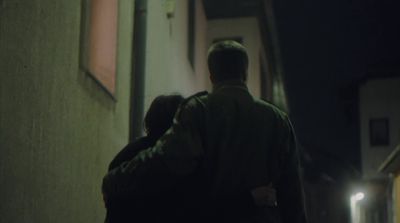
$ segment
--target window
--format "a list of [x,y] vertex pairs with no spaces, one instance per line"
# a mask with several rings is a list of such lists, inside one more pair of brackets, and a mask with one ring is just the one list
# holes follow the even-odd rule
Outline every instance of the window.
[[370,145],[373,146],[385,146],[389,145],[389,123],[387,118],[380,118],[376,119],[370,119],[369,125],[370,129]]
[[83,60],[84,69],[111,95],[114,96],[115,92],[116,74],[116,64],[117,42],[117,28],[118,6],[118,0],[86,0],[84,4],[84,13],[83,18],[85,21],[83,31],[84,38],[83,53],[84,51]]

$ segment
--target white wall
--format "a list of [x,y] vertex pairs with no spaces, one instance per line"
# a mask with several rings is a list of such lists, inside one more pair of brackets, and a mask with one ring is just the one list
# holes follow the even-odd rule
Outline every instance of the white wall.
[[[368,81],[360,86],[359,92],[360,96],[360,123],[362,164],[363,176],[366,178],[380,177],[384,175],[378,174],[377,170],[382,163],[389,154],[400,142],[400,77],[395,78],[375,79]],[[369,137],[369,120],[372,118],[389,118],[389,136],[390,144],[387,146],[377,146],[371,147]]]
[[129,116],[132,36],[134,4],[131,0],[119,0],[119,11],[116,101],[111,98],[89,75],[80,69],[81,1],[25,0],[1,1],[0,16],[0,178],[0,222],[15,223],[60,223],[83,222],[104,222],[105,210],[101,194],[101,182],[111,158],[129,141]]
[[247,48],[249,59],[248,87],[253,96],[258,97],[260,96],[260,54],[263,49],[259,31],[259,25],[257,19],[254,17],[245,17],[241,18],[225,19],[220,19],[210,20],[208,24],[208,45],[210,45],[214,39],[219,38],[242,37],[243,41],[243,45]]
[[195,70],[191,67],[187,53],[188,49],[188,1],[178,0],[176,1],[174,17],[168,19],[166,13],[165,1],[155,0],[148,0],[148,7],[147,42],[145,81],[145,111],[147,110],[152,100],[157,96],[161,94],[178,93],[188,96],[199,91],[206,90],[209,86],[206,64],[206,27],[207,23],[201,1],[196,1],[196,10],[195,53]]

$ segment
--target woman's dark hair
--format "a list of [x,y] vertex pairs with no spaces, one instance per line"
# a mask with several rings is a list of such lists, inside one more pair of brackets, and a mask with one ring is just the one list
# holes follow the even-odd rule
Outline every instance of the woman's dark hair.
[[247,79],[248,59],[247,53],[245,47],[239,43],[235,41],[231,40],[227,40],[214,43],[210,48],[208,54],[208,65],[210,73],[216,81],[223,81],[231,79],[241,79],[245,81]]
[[149,136],[157,138],[163,135],[170,127],[172,125],[174,116],[180,104],[184,99],[181,95],[162,95],[155,98],[151,104],[149,109],[146,114],[144,120],[144,127],[147,134]]

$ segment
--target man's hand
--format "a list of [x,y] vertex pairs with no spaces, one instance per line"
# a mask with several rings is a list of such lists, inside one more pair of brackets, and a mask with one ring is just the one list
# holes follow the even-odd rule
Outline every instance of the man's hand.
[[275,189],[272,185],[272,184],[267,185],[269,186],[263,186],[257,187],[251,190],[251,193],[256,206],[264,206],[273,207],[277,206],[276,190]]

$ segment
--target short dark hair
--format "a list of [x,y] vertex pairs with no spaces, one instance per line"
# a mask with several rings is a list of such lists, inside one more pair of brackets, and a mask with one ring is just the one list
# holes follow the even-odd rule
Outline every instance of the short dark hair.
[[208,55],[208,67],[210,73],[216,81],[222,81],[232,79],[240,79],[245,80],[247,79],[248,59],[247,53],[245,47],[239,43],[235,41],[231,40],[226,40],[215,43],[209,48]]
[[147,135],[152,137],[157,138],[161,137],[172,125],[174,116],[180,104],[184,99],[181,95],[174,94],[176,95],[161,95],[155,98],[152,102],[149,109],[146,114],[144,120],[144,128]]

